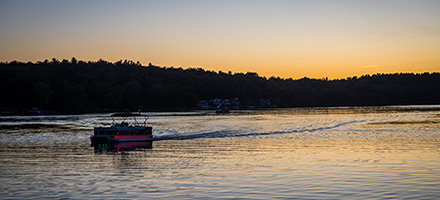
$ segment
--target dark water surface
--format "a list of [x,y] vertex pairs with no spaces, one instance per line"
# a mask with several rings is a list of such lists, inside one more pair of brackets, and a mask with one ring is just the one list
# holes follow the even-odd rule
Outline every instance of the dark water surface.
[[150,122],[158,140],[148,144],[105,145],[91,146],[89,137],[94,126],[107,125],[112,121],[105,114],[69,116],[24,116],[0,117],[0,199],[223,199],[239,198],[248,199],[440,199],[440,107],[428,107],[400,107],[326,108],[261,111],[238,111],[228,115],[216,115],[204,112],[170,113],[150,113]]

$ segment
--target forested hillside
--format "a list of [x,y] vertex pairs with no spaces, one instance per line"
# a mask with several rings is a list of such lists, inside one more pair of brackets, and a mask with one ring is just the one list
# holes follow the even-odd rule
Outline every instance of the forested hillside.
[[243,107],[254,105],[261,99],[267,99],[277,107],[334,106],[388,105],[419,104],[440,104],[440,73],[406,74],[383,74],[367,75],[339,80],[322,80],[303,78],[298,80],[260,77],[257,73],[230,73],[207,71],[200,69],[188,69],[159,67],[153,65],[141,66],[139,62],[123,61],[112,63],[102,60],[95,62],[78,61],[73,57],[70,61],[53,59],[35,63],[9,62],[0,63],[0,82],[1,94],[0,105],[2,113],[22,113],[33,108],[59,113],[82,113],[130,110],[136,110],[141,109],[142,111],[195,109],[197,104],[202,100],[218,98],[239,98]]

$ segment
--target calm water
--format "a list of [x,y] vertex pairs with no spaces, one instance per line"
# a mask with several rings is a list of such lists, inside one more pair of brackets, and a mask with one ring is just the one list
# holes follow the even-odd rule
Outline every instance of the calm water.
[[66,116],[50,116],[0,117],[0,199],[173,199],[340,199],[440,199],[440,107],[407,107],[324,108],[265,111],[236,111],[229,115],[217,115],[205,112],[167,113],[146,113],[151,116],[149,121],[158,140],[151,143],[120,146],[111,145],[91,146],[89,138],[94,126],[106,125],[111,122],[106,114]]

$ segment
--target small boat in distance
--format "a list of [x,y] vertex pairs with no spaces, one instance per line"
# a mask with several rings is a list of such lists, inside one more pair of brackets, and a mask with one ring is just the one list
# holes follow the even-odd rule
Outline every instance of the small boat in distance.
[[[135,113],[116,113],[111,115],[113,122],[110,127],[94,127],[94,134],[90,137],[92,143],[103,142],[124,142],[147,141],[153,141],[152,128],[153,127],[147,126],[146,122],[149,116]],[[134,123],[130,125],[127,121],[131,119]],[[143,122],[138,122],[138,118],[143,118]],[[121,123],[117,123],[116,119],[122,119]]]

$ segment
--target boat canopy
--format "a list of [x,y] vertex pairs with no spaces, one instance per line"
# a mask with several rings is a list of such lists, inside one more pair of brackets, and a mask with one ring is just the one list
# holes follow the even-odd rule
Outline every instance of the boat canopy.
[[[136,125],[140,126],[138,125],[146,126],[146,121],[147,121],[149,117],[148,115],[144,115],[140,113],[124,112],[122,113],[115,113],[111,115],[112,120],[114,125],[124,125],[122,124],[128,125],[128,124],[124,122],[129,119],[133,119]],[[143,117],[144,119],[143,123],[141,123],[137,121],[137,117]],[[117,123],[115,118],[122,118],[122,122],[121,123]]]
[[144,115],[139,113],[123,112],[125,113],[115,113],[110,116],[112,117],[148,117],[148,115]]

